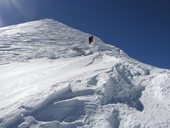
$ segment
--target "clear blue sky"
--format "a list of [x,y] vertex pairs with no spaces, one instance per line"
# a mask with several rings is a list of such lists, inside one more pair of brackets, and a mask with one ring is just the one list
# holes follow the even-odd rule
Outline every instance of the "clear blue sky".
[[6,26],[34,20],[38,20],[44,18],[49,18],[57,20],[66,24],[74,28],[76,28],[85,32],[91,33],[101,38],[105,42],[116,46],[122,49],[130,56],[142,62],[153,65],[159,67],[166,68],[170,69],[170,0],[0,0],[0,26]]

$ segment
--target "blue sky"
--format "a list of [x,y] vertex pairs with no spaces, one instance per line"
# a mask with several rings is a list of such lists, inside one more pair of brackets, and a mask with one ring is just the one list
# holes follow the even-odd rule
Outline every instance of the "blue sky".
[[105,42],[116,46],[122,49],[130,56],[142,62],[153,65],[159,67],[166,68],[170,69],[170,0],[0,0],[0,26],[6,26],[25,22],[35,20],[46,18],[54,19],[64,23],[74,28],[81,30],[85,32],[91,33],[101,38]]

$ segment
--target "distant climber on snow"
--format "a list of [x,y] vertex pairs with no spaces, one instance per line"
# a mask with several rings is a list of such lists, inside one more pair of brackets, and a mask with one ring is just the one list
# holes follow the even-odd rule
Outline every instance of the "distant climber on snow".
[[89,36],[89,44],[92,45],[93,41],[93,36],[91,36],[93,35]]

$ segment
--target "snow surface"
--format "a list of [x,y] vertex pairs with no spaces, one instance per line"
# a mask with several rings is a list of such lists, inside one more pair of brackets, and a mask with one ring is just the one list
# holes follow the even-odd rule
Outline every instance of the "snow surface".
[[90,34],[79,31],[68,26],[53,20],[46,19],[44,20],[30,22],[13,26],[5,27],[0,29],[0,128],[170,128],[170,70],[160,69],[137,61],[127,55],[120,49],[102,42],[99,38],[95,37],[94,43],[91,48],[88,44],[88,37]]

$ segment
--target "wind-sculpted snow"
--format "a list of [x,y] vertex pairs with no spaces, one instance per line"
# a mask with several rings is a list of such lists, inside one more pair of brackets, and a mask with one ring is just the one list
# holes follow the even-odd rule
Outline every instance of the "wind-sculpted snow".
[[122,75],[115,67],[115,71],[110,74],[108,79],[104,85],[104,91],[102,100],[102,104],[117,103],[124,103],[131,107],[135,108],[140,111],[142,111],[144,109],[142,104],[139,99],[141,96],[144,89],[144,87],[140,86],[136,86],[131,83],[130,80],[128,80],[126,76]]
[[116,47],[104,44],[99,38],[95,37],[94,43],[92,47],[88,46],[88,38],[89,34],[71,28],[61,23],[51,20],[47,20],[36,21],[0,29],[0,116],[0,128],[145,128],[170,128],[170,77],[170,71],[143,64],[127,56],[123,51]]

